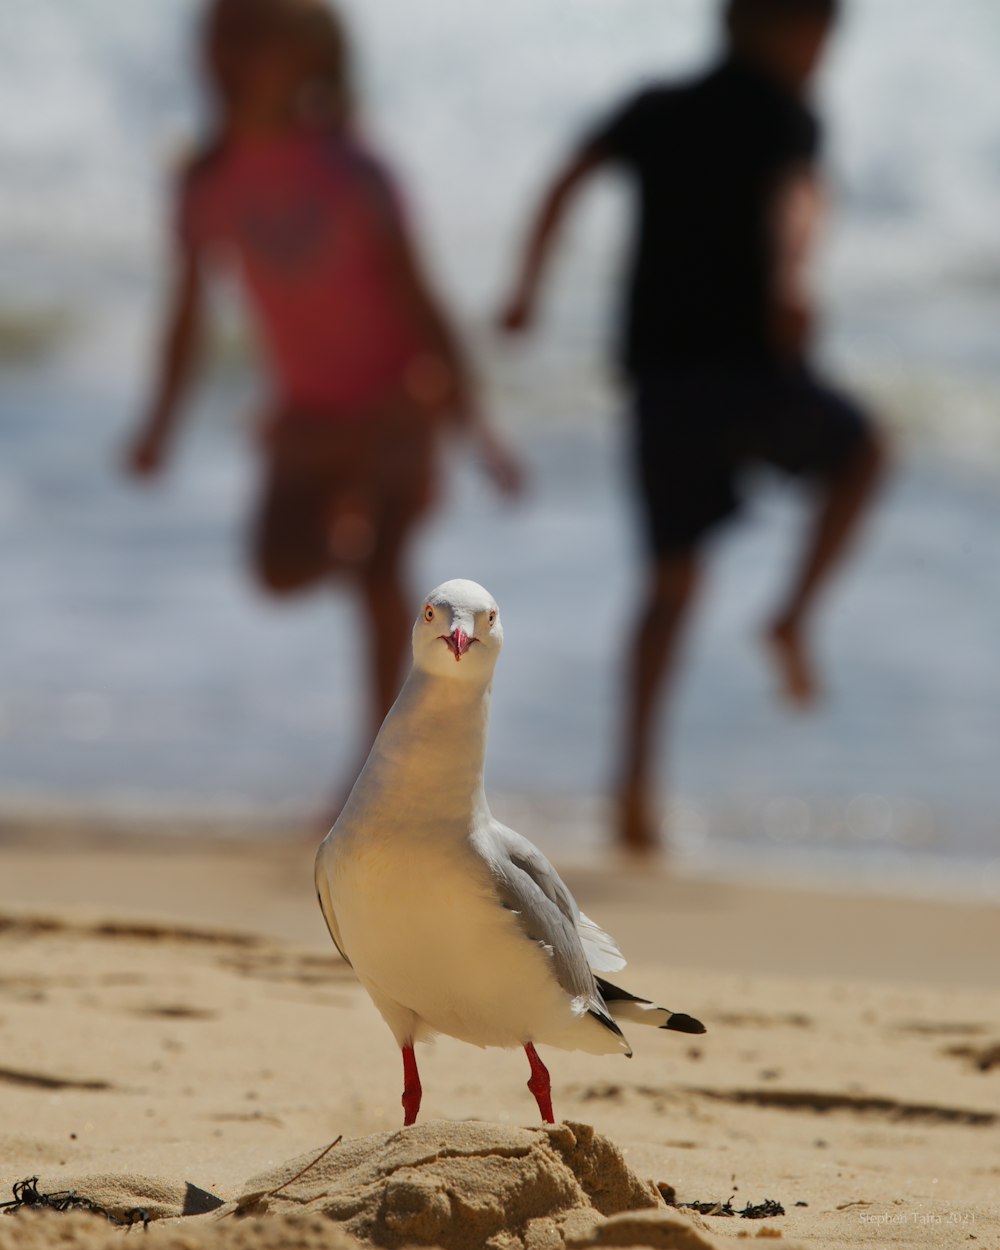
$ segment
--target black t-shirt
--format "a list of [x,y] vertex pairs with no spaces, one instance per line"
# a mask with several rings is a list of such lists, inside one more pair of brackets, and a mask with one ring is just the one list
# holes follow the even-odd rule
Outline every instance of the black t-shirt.
[[628,373],[646,373],[681,363],[757,359],[768,353],[766,321],[771,260],[766,217],[770,196],[781,174],[794,166],[813,162],[820,146],[818,123],[802,102],[747,65],[728,60],[705,76],[685,85],[655,86],[636,96],[588,140],[636,175],[640,193],[621,355]]

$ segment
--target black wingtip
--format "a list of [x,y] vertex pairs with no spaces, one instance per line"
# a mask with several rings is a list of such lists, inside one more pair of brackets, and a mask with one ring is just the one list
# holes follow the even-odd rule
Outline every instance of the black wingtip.
[[619,1038],[625,1040],[624,1035],[620,1028],[611,1016],[596,1009],[590,1009],[588,1013],[609,1031]]
[[625,1043],[626,1049],[624,1052],[626,1058],[632,1058],[634,1054],[628,1045],[627,1040],[616,1022],[608,1015],[598,1010],[591,1009],[588,1013],[623,1042]]
[[650,1000],[641,998],[605,980],[599,976],[595,976],[595,980],[602,997],[606,1003],[615,1002],[632,1002],[644,1004],[648,1004]]
[[703,1034],[707,1031],[703,1023],[687,1014],[681,1013],[672,1013],[668,1021],[660,1028],[690,1034]]

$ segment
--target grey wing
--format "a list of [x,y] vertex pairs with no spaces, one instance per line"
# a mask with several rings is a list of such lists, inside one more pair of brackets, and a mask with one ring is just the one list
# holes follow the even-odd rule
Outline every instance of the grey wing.
[[321,847],[315,863],[314,877],[320,908],[334,944],[339,953],[346,963],[351,966],[351,962],[345,950],[330,897],[326,874],[321,862],[324,843]]
[[475,840],[477,848],[489,864],[500,903],[515,915],[526,937],[537,944],[551,957],[554,974],[564,990],[575,998],[582,998],[588,1010],[616,1033],[620,1032],[608,1012],[596,983],[580,931],[581,914],[574,898],[546,857],[527,839],[495,821],[483,835]]

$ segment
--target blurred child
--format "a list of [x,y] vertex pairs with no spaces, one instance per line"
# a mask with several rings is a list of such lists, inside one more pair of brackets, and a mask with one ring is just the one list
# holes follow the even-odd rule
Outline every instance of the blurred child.
[[635,465],[648,539],[647,586],[627,655],[626,705],[618,774],[619,836],[625,847],[642,851],[657,845],[652,768],[655,721],[663,689],[672,679],[680,636],[696,592],[706,537],[738,507],[738,480],[746,464],[763,461],[815,484],[816,514],[788,591],[765,629],[765,641],[786,696],[801,706],[814,700],[818,687],[806,634],[817,598],[869,503],[883,464],[882,439],[856,404],[819,378],[808,361],[813,313],[804,274],[818,209],[818,124],[803,99],[835,18],[836,0],[728,0],[725,9],[725,52],[719,63],[691,82],[653,86],[637,95],[594,130],[557,174],[539,209],[503,323],[512,332],[531,325],[545,266],[571,200],[596,170],[615,163],[635,178],[639,203],[621,339],[621,362],[633,396]]
[[203,63],[218,114],[215,132],[181,179],[175,271],[159,373],[147,414],[129,448],[129,465],[137,475],[155,474],[165,463],[178,423],[184,391],[196,361],[209,262],[235,267],[263,344],[271,388],[260,430],[262,480],[252,534],[252,561],[262,585],[275,594],[295,592],[342,575],[362,599],[370,667],[370,721],[373,734],[397,695],[407,651],[412,604],[404,583],[406,547],[416,524],[434,500],[435,442],[447,428],[472,439],[499,489],[512,493],[518,487],[519,468],[477,413],[473,385],[458,341],[421,268],[393,180],[384,165],[354,136],[349,56],[340,23],[322,0],[213,0],[204,19]]

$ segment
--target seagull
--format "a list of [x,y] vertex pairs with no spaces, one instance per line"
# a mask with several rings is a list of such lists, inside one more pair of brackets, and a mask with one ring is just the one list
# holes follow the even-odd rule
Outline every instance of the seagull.
[[320,905],[335,946],[354,970],[402,1051],[404,1127],[416,1122],[422,1095],[414,1045],[441,1033],[480,1047],[524,1048],[531,1068],[528,1084],[544,1122],[553,1123],[550,1075],[535,1050],[536,1044],[597,1054],[633,1054],[620,1025],[625,1021],[686,1033],[703,1034],[705,1025],[617,987],[597,974],[621,970],[626,962],[613,939],[584,914],[552,865],[530,841],[498,822],[490,812],[484,789],[484,761],[493,673],[504,640],[499,610],[490,592],[471,580],[445,581],[428,595],[413,628],[413,666],[339,817],[317,852],[315,878]]

